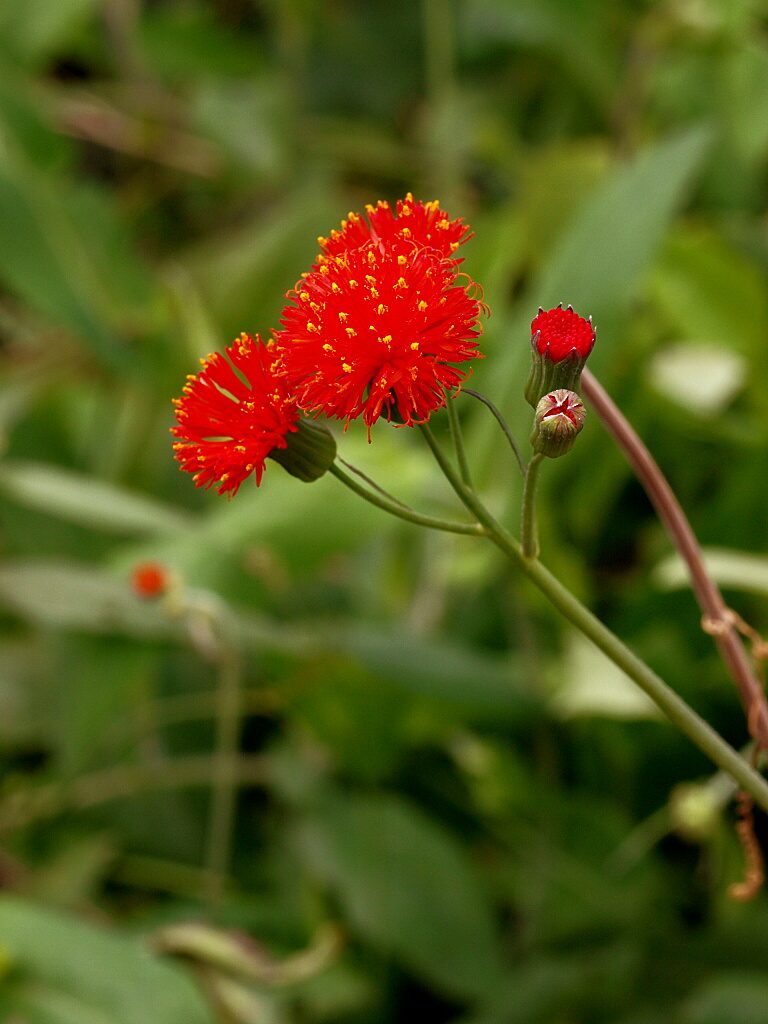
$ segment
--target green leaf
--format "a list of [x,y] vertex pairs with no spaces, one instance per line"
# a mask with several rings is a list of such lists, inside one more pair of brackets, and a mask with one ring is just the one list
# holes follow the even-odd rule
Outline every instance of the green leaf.
[[[724,588],[752,592],[760,594],[768,594],[768,557],[726,549],[714,548],[707,548],[702,551],[707,570],[717,583]],[[672,555],[661,561],[654,570],[654,578],[657,585],[666,590],[673,590],[691,586],[687,568],[680,555]]]
[[192,526],[192,519],[184,513],[154,500],[100,480],[46,464],[20,461],[0,464],[0,492],[23,505],[87,527],[130,536],[144,536],[174,534]]
[[560,240],[532,291],[537,303],[547,307],[561,301],[571,303],[585,315],[592,314],[598,322],[602,314],[623,307],[633,298],[638,283],[656,251],[712,140],[709,131],[698,128],[687,132],[642,152],[634,161],[618,169],[585,204],[565,236]]
[[457,840],[417,808],[395,797],[376,795],[354,796],[332,795],[323,801],[318,813],[299,830],[300,847],[311,866],[337,894],[352,926],[361,936],[445,992],[467,998],[482,998],[494,987],[500,975],[500,955],[490,902]]
[[18,992],[19,1012],[26,1004],[34,1007],[38,1019],[46,1021],[110,1024],[211,1024],[213,1019],[193,983],[182,970],[156,956],[141,940],[122,937],[84,923],[76,918],[48,911],[18,898],[4,897],[0,901],[0,933],[3,950],[10,961],[14,988]]
[[742,1024],[768,1024],[768,974],[735,970],[721,972],[702,984],[698,991],[687,1001],[677,1019],[682,1024],[722,1024],[727,1021]]

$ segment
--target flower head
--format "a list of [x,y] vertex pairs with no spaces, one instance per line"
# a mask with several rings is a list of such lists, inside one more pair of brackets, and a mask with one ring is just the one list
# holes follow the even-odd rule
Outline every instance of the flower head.
[[425,202],[415,200],[410,191],[404,199],[397,200],[395,213],[387,201],[379,201],[376,206],[366,205],[367,220],[358,213],[350,212],[339,230],[333,230],[327,238],[321,236],[318,241],[325,256],[333,256],[358,248],[372,241],[399,242],[404,244],[406,248],[432,248],[445,257],[452,257],[456,250],[471,237],[470,228],[459,218],[451,220],[437,200]]
[[175,456],[184,471],[192,473],[195,484],[206,489],[217,486],[218,493],[233,496],[247,477],[253,472],[258,486],[261,482],[266,458],[274,451],[288,447],[287,435],[297,430],[298,410],[288,394],[285,383],[274,371],[276,352],[274,342],[264,343],[258,336],[241,335],[224,353],[215,353],[202,360],[202,368],[198,375],[189,375],[181,398],[175,400],[177,425],[171,431],[179,440],[174,444]]
[[554,362],[558,362],[575,352],[584,360],[589,355],[594,345],[596,334],[590,318],[586,319],[577,314],[571,305],[564,309],[560,305],[547,311],[541,309],[532,322],[531,329],[538,351]]
[[542,396],[553,390],[564,389],[578,393],[582,371],[595,342],[596,333],[591,318],[586,319],[577,314],[570,305],[565,309],[561,305],[546,311],[541,308],[531,324],[531,337],[532,359],[531,370],[525,389],[525,398],[534,409]]
[[443,258],[437,251],[395,239],[391,242],[371,241],[334,255],[323,255],[287,297],[292,301],[283,311],[282,330],[279,334],[280,368],[300,407],[348,421],[361,416],[369,428],[382,414],[408,425],[426,420],[431,412],[444,404],[444,388],[456,387],[467,373],[456,365],[478,356],[477,341],[482,303],[471,294],[476,286],[459,278],[456,261]]

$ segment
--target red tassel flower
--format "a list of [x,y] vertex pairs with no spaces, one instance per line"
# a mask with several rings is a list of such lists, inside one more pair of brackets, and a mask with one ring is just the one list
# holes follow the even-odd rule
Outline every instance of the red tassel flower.
[[281,371],[301,408],[348,421],[361,416],[369,428],[382,414],[408,425],[425,421],[433,410],[445,404],[443,389],[456,387],[467,374],[458,365],[476,357],[482,304],[473,294],[475,284],[457,273],[457,261],[446,259],[433,248],[417,248],[411,240],[396,236],[386,241],[367,241],[358,247],[331,255],[321,255],[313,268],[288,296],[293,302],[284,309],[280,335]]
[[451,220],[436,200],[425,202],[415,200],[410,191],[405,198],[397,201],[394,214],[389,203],[381,200],[374,206],[366,205],[367,222],[359,213],[350,212],[339,230],[333,230],[327,238],[321,236],[318,240],[324,255],[334,256],[362,246],[370,242],[399,240],[417,248],[432,248],[445,257],[452,257],[458,247],[472,237],[469,226],[464,224],[460,218]]
[[202,369],[198,374],[189,376],[181,398],[175,400],[177,425],[170,431],[178,440],[174,445],[175,456],[184,471],[192,473],[195,485],[208,489],[216,485],[219,494],[233,496],[247,477],[254,473],[257,486],[261,483],[266,458],[274,451],[287,448],[287,434],[297,431],[298,411],[296,405],[289,397],[285,382],[273,372],[276,354],[275,342],[265,343],[258,337],[242,334],[225,352],[212,354],[202,361]]

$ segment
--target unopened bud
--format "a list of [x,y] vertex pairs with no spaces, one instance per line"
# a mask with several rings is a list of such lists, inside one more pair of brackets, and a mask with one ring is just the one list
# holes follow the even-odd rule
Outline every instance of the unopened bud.
[[336,442],[330,431],[322,424],[315,420],[302,418],[298,422],[296,431],[287,434],[285,438],[288,445],[284,448],[275,448],[270,452],[269,457],[284,467],[289,474],[305,482],[312,482],[326,473],[336,457]]
[[530,438],[534,451],[550,458],[558,458],[569,451],[583,426],[586,414],[585,407],[578,395],[571,391],[563,389],[558,389],[543,396],[536,406],[533,430]]

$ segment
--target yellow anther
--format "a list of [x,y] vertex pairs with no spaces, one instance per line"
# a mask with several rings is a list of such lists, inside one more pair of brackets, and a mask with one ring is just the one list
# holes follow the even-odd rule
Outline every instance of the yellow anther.
[[319,312],[321,308],[316,302],[310,302],[310,306],[311,310],[315,313]]
[[352,368],[350,364],[349,364],[345,362],[342,364],[342,368],[345,373],[349,373],[352,372]]
[[307,322],[307,330],[311,333],[317,333],[319,330],[318,325],[312,322]]
[[415,341],[417,342],[412,342],[410,346],[411,350],[415,351],[419,349],[419,342]]
[[354,279],[350,279],[348,283],[351,289],[355,289],[359,286],[359,282],[358,281]]
[[366,275],[365,279],[368,284],[371,285],[375,285],[377,280],[375,276],[371,275]]
[[383,315],[386,311],[387,307],[382,303],[380,303],[377,307],[377,312],[379,315]]
[[350,338],[354,337],[358,334],[357,333],[355,329],[350,327],[346,327],[345,331]]
[[398,265],[402,266],[406,265],[407,261],[407,257],[402,254],[397,257],[397,259]]
[[338,293],[340,290],[340,286],[335,282],[333,282],[331,286],[332,290],[334,293]]
[[339,321],[344,324],[348,318],[348,313],[344,311],[339,311],[338,314]]
[[367,255],[367,260],[370,265],[375,265],[376,261],[376,257],[373,251],[369,251]]
[[322,264],[319,269],[321,274],[328,275],[329,271],[328,265]]
[[334,346],[329,343],[325,343],[322,347],[324,351],[328,352],[332,352],[333,351],[333,347]]
[[397,282],[397,287],[404,289],[408,289],[408,285],[404,277],[401,276]]
[[320,235],[318,236],[317,237],[317,241],[318,245],[322,248],[323,247],[327,244],[327,238],[321,235]]
[[402,230],[402,234],[404,238],[409,239],[412,237],[412,233],[410,229],[406,227],[405,226]]
[[419,311],[424,312],[428,308],[428,304],[426,301],[422,300],[418,303],[418,307]]

